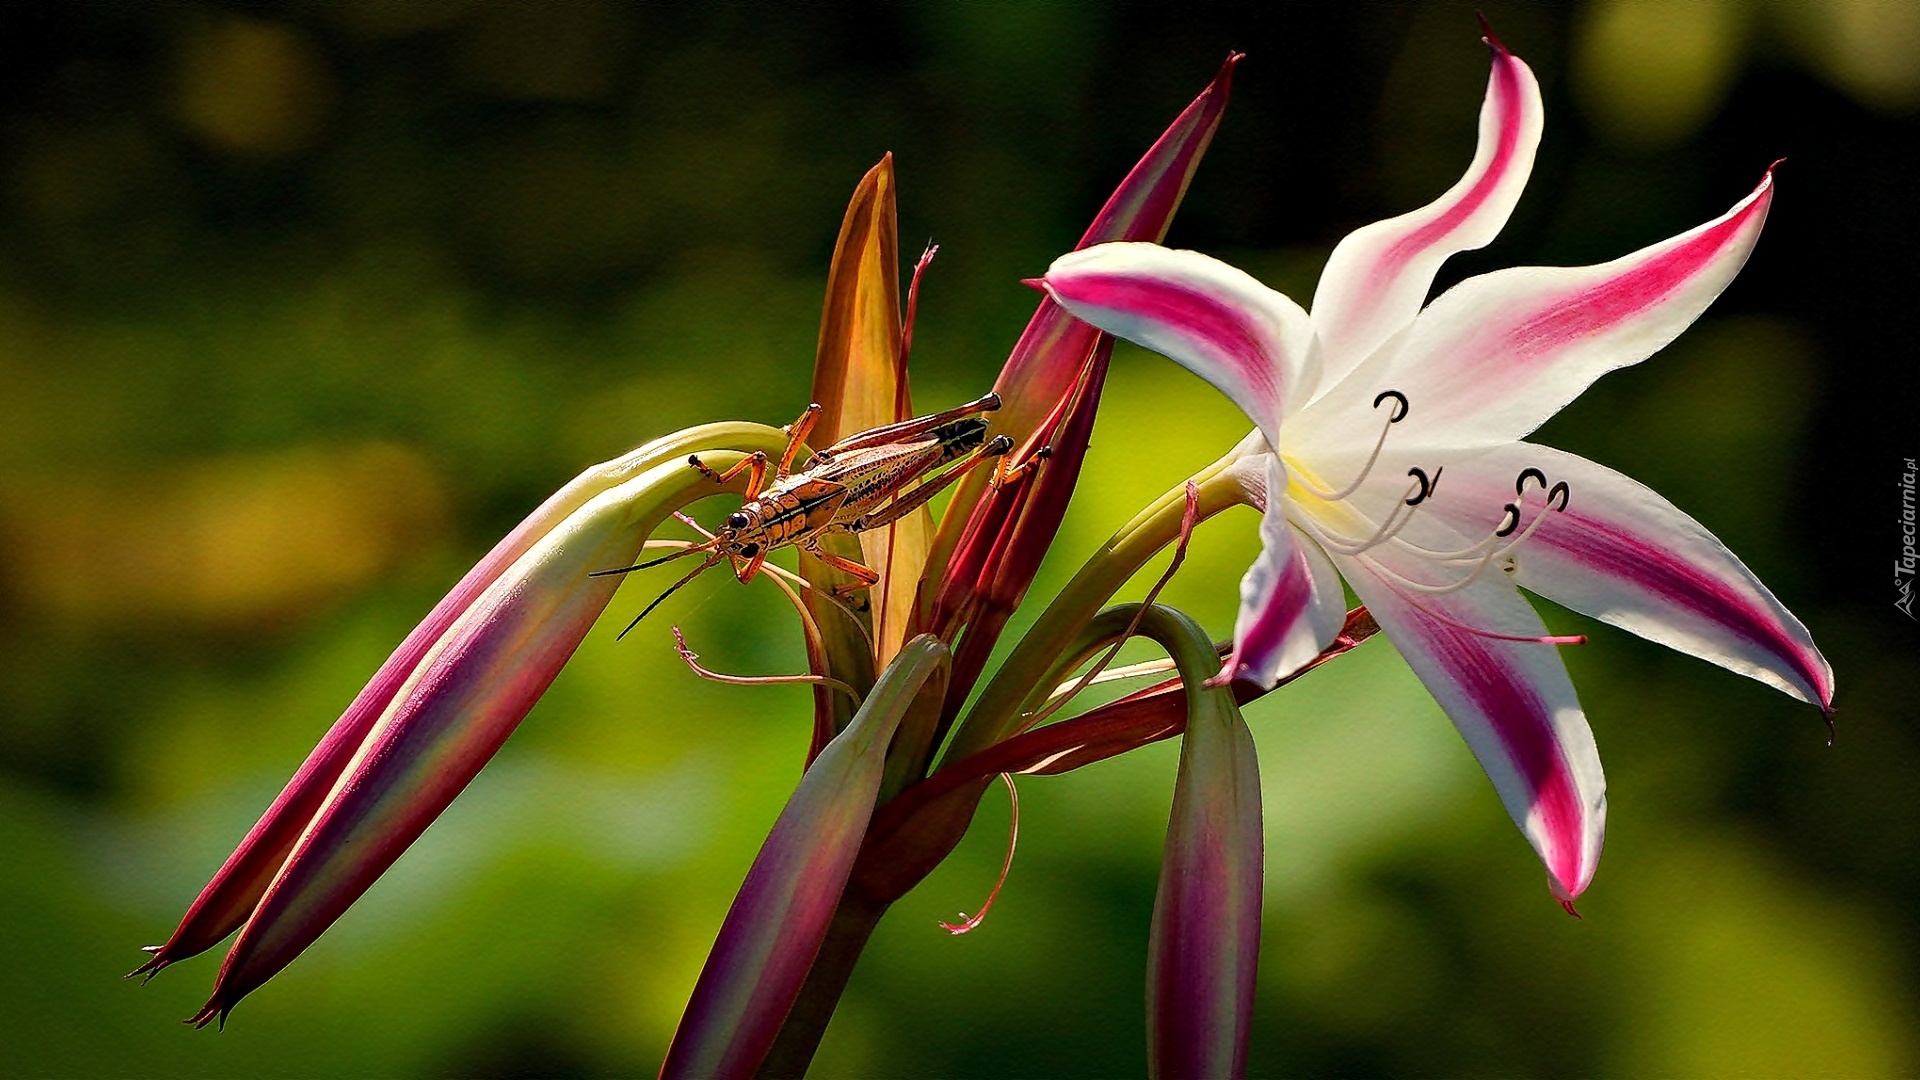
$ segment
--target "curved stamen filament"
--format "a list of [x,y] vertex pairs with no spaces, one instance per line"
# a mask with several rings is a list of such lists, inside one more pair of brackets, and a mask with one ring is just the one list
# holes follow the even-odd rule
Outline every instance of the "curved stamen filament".
[[[1562,511],[1567,503],[1567,489],[1563,482],[1552,490],[1560,496],[1558,508],[1553,505],[1553,494],[1549,494],[1549,501],[1519,535],[1510,541],[1479,556],[1472,570],[1460,581],[1444,585],[1431,585],[1413,581],[1387,568],[1376,560],[1368,560],[1380,570],[1398,580],[1408,588],[1430,595],[1442,595],[1462,589],[1473,583],[1496,560],[1512,551],[1532,536],[1546,520],[1549,510]],[[1519,520],[1519,509],[1513,504],[1507,504],[1503,524],[1489,537],[1480,541],[1480,546],[1509,535]],[[1465,562],[1467,557],[1432,553],[1400,540],[1402,546],[1423,553],[1434,561],[1449,563]]]
[[1410,408],[1405,395],[1395,390],[1386,390],[1377,395],[1372,406],[1377,410],[1382,402],[1392,398],[1396,403],[1381,431],[1370,454],[1358,475],[1350,484],[1336,492],[1325,491],[1303,476],[1293,478],[1305,489],[1316,496],[1327,501],[1340,501],[1352,495],[1365,481],[1378,461],[1387,435],[1394,424],[1405,418]]
[[1310,529],[1323,546],[1340,554],[1352,556],[1360,554],[1394,538],[1416,514],[1418,503],[1407,501],[1420,485],[1408,487],[1407,498],[1397,501],[1384,522],[1364,541],[1345,536],[1303,515],[1310,524]]

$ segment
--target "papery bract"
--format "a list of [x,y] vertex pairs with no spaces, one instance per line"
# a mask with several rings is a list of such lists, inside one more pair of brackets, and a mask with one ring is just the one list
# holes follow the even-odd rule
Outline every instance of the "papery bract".
[[1831,708],[1833,675],[1803,626],[1704,528],[1637,483],[1576,456],[1518,441],[1608,370],[1645,360],[1690,324],[1732,279],[1754,245],[1773,195],[1771,169],[1752,193],[1717,220],[1608,264],[1578,268],[1515,268],[1468,279],[1422,308],[1434,272],[1448,255],[1489,242],[1507,218],[1525,181],[1542,126],[1538,89],[1528,68],[1489,35],[1494,57],[1475,158],[1462,180],[1428,207],[1355,231],[1330,256],[1311,313],[1217,259],[1149,244],[1109,244],[1060,257],[1044,279],[1050,295],[1091,324],[1159,351],[1206,378],[1242,407],[1275,451],[1249,495],[1264,505],[1263,554],[1246,575],[1228,675],[1267,687],[1317,656],[1340,627],[1345,578],[1464,735],[1568,903],[1590,883],[1604,834],[1604,782],[1593,739],[1555,644],[1515,585]]

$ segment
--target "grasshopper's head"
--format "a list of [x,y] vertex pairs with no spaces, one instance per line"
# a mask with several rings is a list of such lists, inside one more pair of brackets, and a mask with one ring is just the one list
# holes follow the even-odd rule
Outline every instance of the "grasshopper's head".
[[763,531],[764,527],[750,506],[744,506],[739,510],[730,514],[717,534],[728,551],[735,556],[750,559],[760,554],[764,545]]

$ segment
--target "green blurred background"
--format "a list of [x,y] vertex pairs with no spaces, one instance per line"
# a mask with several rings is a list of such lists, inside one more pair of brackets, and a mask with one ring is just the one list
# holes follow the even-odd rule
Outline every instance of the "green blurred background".
[[[209,954],[141,988],[118,980],[155,943],[386,652],[495,538],[580,467],[687,424],[734,417],[784,423],[803,406],[827,260],[847,194],[884,150],[898,156],[904,252],[938,239],[916,336],[915,399],[931,410],[983,392],[1034,303],[1019,283],[1071,244],[1113,183],[1234,47],[1246,51],[1230,111],[1169,240],[1227,257],[1304,301],[1323,256],[1347,229],[1431,199],[1465,167],[1487,65],[1469,5],[1170,10],[1148,6],[811,6],[432,3],[225,4],[183,0],[0,8],[0,867],[0,1071],[10,1075],[651,1075],[734,889],[797,775],[810,715],[804,691],[702,684],[671,653],[670,622],[723,671],[797,671],[803,654],[777,592],[708,576],[625,642],[613,641],[654,583],[628,590],[503,754],[363,901],[217,1033],[184,1029],[218,966]],[[1913,1075],[1916,1041],[1920,628],[1891,607],[1900,458],[1920,454],[1912,398],[1920,8],[1898,3],[1481,3],[1543,82],[1549,121],[1531,190],[1498,243],[1450,263],[1440,284],[1502,265],[1606,260],[1719,214],[1785,155],[1773,219],[1748,269],[1701,323],[1649,364],[1608,377],[1541,436],[1642,478],[1717,531],[1808,624],[1837,671],[1840,737],[1829,749],[1817,713],[1759,685],[1550,608],[1550,625],[1595,639],[1567,653],[1608,765],[1613,827],[1582,921],[1567,919],[1465,748],[1383,639],[1247,711],[1261,747],[1268,825],[1267,919],[1252,1071],[1280,1075]],[[1141,1073],[1144,950],[1176,749],[1166,744],[1068,776],[1023,782],[1023,843],[1002,901],[981,931],[951,939],[934,922],[978,905],[1003,855],[1006,804],[990,795],[967,844],[884,923],[821,1050],[816,1075],[1109,1076]],[[1121,348],[1077,501],[1034,594],[1044,597],[1134,509],[1225,449],[1247,426],[1229,404],[1164,361]],[[1250,513],[1208,525],[1167,598],[1226,634],[1254,536]]]

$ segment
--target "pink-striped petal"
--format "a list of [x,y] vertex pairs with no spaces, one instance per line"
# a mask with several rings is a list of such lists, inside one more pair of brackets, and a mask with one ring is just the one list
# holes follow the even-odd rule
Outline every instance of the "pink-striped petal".
[[1585,267],[1519,267],[1471,278],[1442,295],[1423,311],[1400,343],[1360,369],[1309,409],[1315,429],[1361,415],[1374,395],[1387,388],[1402,391],[1410,402],[1407,419],[1395,428],[1394,443],[1461,447],[1495,445],[1524,436],[1569,403],[1603,373],[1640,362],[1674,339],[1727,287],[1748,257],[1761,231],[1773,194],[1771,168],[1753,192],[1720,218],[1610,263]]
[[[1604,835],[1605,783],[1594,740],[1556,645],[1508,639],[1544,637],[1547,631],[1537,615],[1504,575],[1496,573],[1445,595],[1421,595],[1389,576],[1395,571],[1432,585],[1445,584],[1441,573],[1397,560],[1389,572],[1367,557],[1335,557],[1342,574],[1468,743],[1512,817],[1542,858],[1560,897],[1569,902],[1587,888],[1596,867]],[[1463,571],[1449,571],[1457,581]]]
[[1527,181],[1542,130],[1543,110],[1537,83],[1526,65],[1489,36],[1494,58],[1480,117],[1477,151],[1465,175],[1440,198],[1419,210],[1363,227],[1344,238],[1328,260],[1313,300],[1312,315],[1322,350],[1323,374],[1329,386],[1349,372],[1384,342],[1412,323],[1426,298],[1436,272],[1448,256],[1487,245],[1505,225]]
[[1041,284],[1071,314],[1102,330],[1166,356],[1204,378],[1240,406],[1273,445],[1278,445],[1278,425],[1289,394],[1310,381],[1312,329],[1306,314],[1296,303],[1237,269],[1205,255],[1143,243],[1112,243],[1070,253],[1055,261]]
[[1538,469],[1548,484],[1528,483],[1525,523],[1544,505],[1548,485],[1564,481],[1569,487],[1565,511],[1547,513],[1534,534],[1513,551],[1515,583],[1559,604],[1771,685],[1797,698],[1830,710],[1834,675],[1803,624],[1706,528],[1639,482],[1580,457],[1543,446],[1519,442],[1447,466],[1445,489],[1435,496],[1433,512],[1457,520],[1460,531],[1484,527],[1515,494],[1515,480],[1525,468]]
[[1241,580],[1241,605],[1236,622],[1234,652],[1228,664],[1232,677],[1270,688],[1316,658],[1339,632],[1345,620],[1345,596],[1336,570],[1319,548],[1286,521],[1286,501],[1268,494],[1285,490],[1284,469],[1273,454],[1262,455],[1266,466],[1265,489],[1265,509],[1261,526],[1263,551]]

